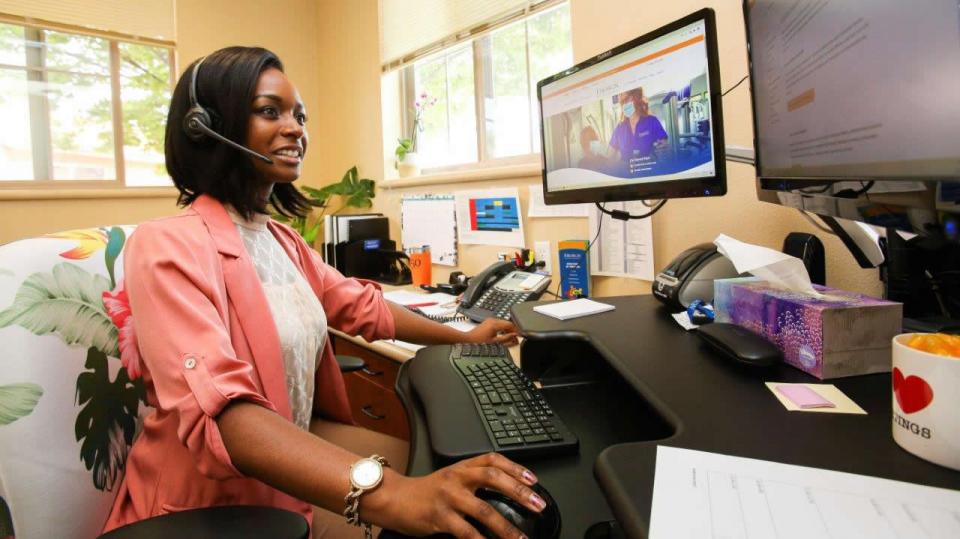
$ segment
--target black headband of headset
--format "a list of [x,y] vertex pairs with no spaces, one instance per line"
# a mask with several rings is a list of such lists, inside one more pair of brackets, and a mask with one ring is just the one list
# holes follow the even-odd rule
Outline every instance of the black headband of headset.
[[197,82],[199,69],[206,57],[206,55],[197,61],[192,70],[191,83],[189,89],[189,96],[191,108],[198,106],[197,91]]

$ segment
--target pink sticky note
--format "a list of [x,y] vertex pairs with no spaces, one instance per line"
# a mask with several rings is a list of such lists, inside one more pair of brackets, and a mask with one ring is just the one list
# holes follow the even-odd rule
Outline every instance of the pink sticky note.
[[810,388],[802,385],[777,385],[776,389],[796,405],[801,408],[834,408],[835,405]]

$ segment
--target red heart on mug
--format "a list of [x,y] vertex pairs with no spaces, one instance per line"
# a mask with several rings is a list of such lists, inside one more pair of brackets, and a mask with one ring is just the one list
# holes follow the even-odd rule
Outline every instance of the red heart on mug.
[[918,376],[912,375],[904,377],[902,373],[898,368],[893,368],[893,389],[895,397],[897,401],[904,413],[909,414],[920,411],[928,406],[933,401],[933,390],[927,382]]

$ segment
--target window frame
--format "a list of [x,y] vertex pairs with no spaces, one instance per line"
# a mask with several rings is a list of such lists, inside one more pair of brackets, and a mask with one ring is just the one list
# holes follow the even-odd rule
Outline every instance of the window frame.
[[[120,74],[120,43],[144,45],[166,49],[170,66],[169,87],[172,94],[176,84],[176,76],[178,72],[176,42],[149,38],[108,31],[101,31],[38,19],[21,17],[0,13],[0,23],[19,26],[36,31],[51,31],[91,37],[107,40],[109,44],[109,71],[111,94],[111,115],[115,177],[110,179],[95,180],[49,179],[40,180],[27,178],[16,180],[0,180],[0,193],[7,191],[34,191],[91,190],[95,189],[120,191],[125,190],[170,190],[173,185],[130,186],[126,184],[126,171],[123,139],[124,131],[122,109]],[[44,68],[2,64],[0,68],[14,70],[47,72]],[[45,150],[48,154],[52,148],[48,145]]]
[[[505,167],[518,165],[539,164],[541,159],[542,143],[534,134],[533,124],[534,114],[540,114],[532,107],[528,120],[531,124],[529,135],[530,147],[537,150],[530,153],[501,157],[487,157],[487,135],[484,94],[486,74],[490,67],[484,61],[484,47],[489,45],[489,39],[491,34],[510,25],[520,23],[524,23],[524,53],[528,91],[530,96],[530,47],[528,22],[532,19],[564,6],[570,9],[570,3],[565,0],[557,2],[547,2],[519,17],[506,20],[501,23],[485,28],[483,32],[469,38],[473,54],[474,92],[474,107],[476,118],[477,142],[477,161],[422,168],[422,174],[427,175]],[[462,46],[463,42],[455,42],[412,59],[397,68],[399,89],[401,137],[408,133],[412,127],[413,118],[410,109],[416,98],[415,78],[414,74],[416,64],[434,59]]]

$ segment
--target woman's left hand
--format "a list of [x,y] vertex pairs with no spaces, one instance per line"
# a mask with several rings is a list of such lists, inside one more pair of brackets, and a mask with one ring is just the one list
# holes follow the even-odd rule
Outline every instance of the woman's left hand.
[[476,343],[501,343],[509,346],[517,343],[518,332],[516,326],[511,322],[496,318],[488,318],[481,323],[475,328],[466,334],[467,342]]

